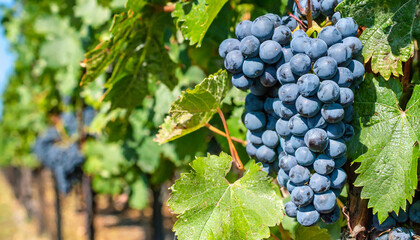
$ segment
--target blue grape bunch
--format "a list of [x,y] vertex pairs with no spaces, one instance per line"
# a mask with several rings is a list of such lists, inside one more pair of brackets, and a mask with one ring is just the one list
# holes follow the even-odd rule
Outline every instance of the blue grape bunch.
[[[246,150],[250,156],[262,163],[264,172],[276,172],[279,185],[286,187],[291,195],[291,201],[285,204],[286,215],[296,218],[302,226],[312,226],[320,220],[329,224],[337,221],[340,215],[337,199],[346,182],[347,176],[342,168],[346,161],[346,143],[352,139],[354,132],[352,125],[353,113],[354,90],[362,82],[365,70],[361,60],[363,45],[357,37],[358,25],[352,18],[343,18],[333,11],[338,1],[323,0],[319,8],[321,13],[332,18],[335,22],[334,26],[327,26],[320,31],[317,38],[311,38],[302,30],[297,30],[297,21],[289,16],[281,17],[271,13],[257,18],[253,21],[246,20],[239,23],[235,30],[236,38],[225,39],[220,45],[219,54],[224,60],[225,68],[232,73],[232,85],[239,89],[250,91],[245,100],[245,109],[244,124],[248,130]],[[311,1],[316,5],[318,1]]]

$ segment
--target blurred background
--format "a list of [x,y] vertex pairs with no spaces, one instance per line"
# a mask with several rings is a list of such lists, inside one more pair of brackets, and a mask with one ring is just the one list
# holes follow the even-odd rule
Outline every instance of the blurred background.
[[[218,55],[218,45],[225,39],[234,35],[233,28],[239,21],[270,12],[280,14],[288,11],[287,1],[265,1],[243,0],[221,1],[222,5],[214,11],[215,20],[203,28],[202,35],[186,39],[188,26],[180,31],[176,26],[189,17],[200,19],[201,14],[191,10],[205,1],[126,0],[0,0],[0,191],[0,239],[157,239],[174,239],[172,228],[176,218],[166,205],[171,186],[181,173],[189,170],[189,162],[197,156],[229,150],[226,138],[212,134],[206,127],[167,144],[159,145],[153,140],[172,103],[185,90],[192,87],[222,67],[223,61]],[[231,88],[223,106],[231,135],[245,140],[246,130],[241,121],[245,92]],[[237,150],[242,159],[249,159],[242,144],[237,144]],[[223,130],[222,122],[217,117],[210,122],[212,126]]]

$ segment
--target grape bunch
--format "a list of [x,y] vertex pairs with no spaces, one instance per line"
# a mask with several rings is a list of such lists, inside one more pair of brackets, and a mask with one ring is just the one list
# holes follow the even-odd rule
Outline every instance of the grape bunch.
[[81,175],[80,165],[84,162],[84,157],[80,153],[77,144],[75,143],[64,145],[59,144],[62,140],[59,133],[55,127],[50,127],[43,136],[38,137],[36,141],[33,149],[38,158],[42,163],[45,166],[50,169],[54,174],[59,192],[66,193],[70,192],[72,185],[78,180]]
[[302,226],[311,226],[321,220],[328,224],[337,221],[340,215],[336,200],[345,184],[347,176],[342,167],[346,161],[346,142],[352,139],[354,132],[352,125],[354,92],[363,79],[364,67],[360,60],[363,45],[357,37],[358,25],[352,18],[342,18],[335,13],[336,25],[324,27],[318,34],[317,38],[311,38],[302,30],[296,30],[297,26],[296,20],[289,16],[281,17],[272,13],[256,18],[253,22],[245,20],[237,25],[235,31],[237,39],[230,38],[223,41],[219,48],[219,55],[224,58],[225,68],[233,74],[232,83],[236,88],[250,91],[245,100],[246,113],[243,122],[248,130],[246,150],[250,156],[262,162],[264,172],[277,172],[277,180],[280,185],[286,187],[291,195],[291,201],[285,204],[286,215],[296,218]]

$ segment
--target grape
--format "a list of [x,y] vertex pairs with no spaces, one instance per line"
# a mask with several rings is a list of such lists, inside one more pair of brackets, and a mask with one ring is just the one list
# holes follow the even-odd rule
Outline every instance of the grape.
[[282,57],[282,53],[280,44],[277,42],[272,40],[269,40],[265,41],[260,45],[259,54],[260,59],[264,62],[270,64],[272,64],[276,62]]
[[314,95],[318,90],[320,84],[320,80],[319,79],[316,75],[312,74],[305,74],[300,77],[297,82],[299,88],[299,92],[302,96],[307,97]]
[[379,236],[374,239],[376,240],[389,240],[389,233],[385,232]]
[[287,202],[285,205],[285,212],[287,216],[292,217],[296,217],[297,215],[298,207],[292,202]]
[[263,110],[264,108],[264,102],[261,98],[257,96],[252,94],[248,94],[245,99],[245,107],[246,111],[251,112],[259,112]]
[[235,33],[238,39],[241,40],[246,37],[252,35],[251,31],[252,23],[252,22],[248,20],[243,20],[245,21],[241,21],[238,25],[237,23],[235,30]]
[[324,193],[318,193],[314,194],[313,204],[316,210],[320,213],[329,213],[333,211],[336,205],[336,195],[331,191],[329,190]]
[[347,68],[352,72],[353,80],[358,80],[363,78],[365,71],[365,69],[362,63],[358,61],[354,60],[352,60],[347,67]]
[[299,96],[299,92],[298,85],[293,83],[289,83],[291,84],[286,84],[282,86],[281,87],[279,90],[279,99],[284,103],[288,104],[292,104],[297,100],[295,99]]
[[287,184],[288,180],[288,178],[286,179],[280,174],[278,174],[277,177],[277,182],[278,182],[280,186],[285,186]]
[[83,124],[86,126],[90,126],[90,125],[95,117],[96,113],[95,109],[92,107],[88,106],[84,108],[83,113]]
[[332,18],[331,18],[334,25],[341,19],[341,13],[339,12],[335,12],[332,16]]
[[354,113],[354,109],[352,105],[349,106],[345,108],[344,109],[344,117],[342,121],[346,123],[351,123],[353,118]]
[[296,165],[291,169],[289,173],[290,181],[297,185],[301,185],[309,181],[311,175],[308,169],[299,165]]
[[301,137],[292,135],[290,138],[290,141],[293,148],[295,150],[301,147],[306,146],[304,141],[304,137]]
[[284,180],[285,178],[286,182],[288,182],[290,178],[289,177],[289,176],[284,170],[280,168],[278,172],[278,176],[279,174]]
[[263,144],[270,148],[276,148],[279,143],[279,139],[276,132],[271,130],[266,130],[262,135],[262,140]]
[[324,119],[329,123],[336,123],[340,121],[344,118],[344,110],[342,106],[340,104],[336,103],[331,103],[333,104],[324,104],[321,110],[321,113]]
[[293,52],[289,45],[282,47],[283,57],[281,61],[278,62],[284,61],[282,62],[286,63],[290,62],[290,60],[293,56]]
[[247,129],[248,129],[252,131],[257,131],[262,129],[266,124],[266,117],[264,113],[260,112],[250,112],[245,115],[245,119],[244,123]]
[[330,213],[322,214],[321,215],[321,219],[324,223],[329,224],[335,223],[339,218],[341,213],[339,208],[338,206],[334,206],[336,207]]
[[344,166],[346,162],[347,159],[345,155],[341,156],[340,158],[334,159],[335,163],[335,168],[340,168]]
[[336,24],[336,29],[340,32],[344,39],[345,38],[351,36],[356,36],[357,34],[358,29],[358,25],[354,20],[354,19],[350,17],[346,17],[339,20]]
[[261,170],[267,173],[268,174],[270,174],[271,170],[271,168],[269,164],[264,163],[262,164],[263,166]]
[[[306,38],[308,38],[308,37],[305,31],[304,31],[300,29],[295,31],[294,31],[292,35],[293,40],[295,38],[303,37]],[[310,38],[309,40],[311,40]]]
[[324,40],[328,47],[329,47],[335,44],[335,43],[339,43],[342,42],[342,36],[340,32],[333,26],[328,26],[324,28],[319,32],[318,38]]
[[253,83],[252,79],[247,78],[243,73],[237,73],[232,76],[232,85],[239,89],[244,90],[246,90],[250,88],[250,87]]
[[326,130],[328,138],[332,139],[336,139],[340,138],[344,135],[346,128],[345,124],[341,121],[337,123],[329,123],[327,126]]
[[269,88],[267,92],[267,96],[269,97],[278,99],[278,91],[280,87],[280,84],[278,83],[272,87]]
[[254,57],[258,56],[260,45],[260,43],[258,39],[254,36],[250,35],[242,39],[240,43],[239,49],[244,56],[249,57]]
[[264,72],[260,78],[260,81],[263,86],[268,87],[272,87],[276,85],[278,81],[276,77],[276,70],[274,67],[270,66],[269,66],[265,68]]
[[321,57],[314,63],[313,68],[314,73],[321,79],[329,79],[333,77],[336,74],[337,70],[337,63],[334,58],[328,57]]
[[305,49],[305,54],[308,55],[313,62],[322,57],[327,55],[327,52],[328,48],[326,43],[321,39],[311,39],[310,43],[308,48]]
[[247,140],[253,144],[257,145],[261,145],[263,144],[262,137],[263,131],[252,131],[248,130],[247,133]]
[[257,57],[253,58],[249,58],[244,60],[242,68],[243,73],[248,77],[252,78],[256,78],[262,75],[264,71],[264,63]]
[[291,194],[291,201],[300,208],[308,205],[312,202],[314,194],[312,190],[309,186],[305,185],[301,186],[299,186],[295,187]]
[[304,136],[305,134],[309,129],[308,125],[307,124],[307,119],[298,114],[289,119],[288,126],[290,130],[291,133],[296,136]]
[[268,97],[268,99],[267,97],[264,103],[264,109],[265,113],[272,114],[270,113],[274,113],[273,106],[273,102],[277,99],[273,98]]
[[344,108],[353,104],[354,100],[354,94],[352,90],[348,88],[340,88],[339,102]]
[[411,240],[412,238],[410,231],[408,229],[401,227],[396,227],[398,228],[394,228],[389,234],[389,239],[392,240]]
[[329,176],[323,175],[316,173],[314,173],[310,179],[309,183],[309,187],[315,192],[313,193],[323,193],[329,190],[331,182]]
[[[305,35],[306,37],[293,37],[292,42],[291,40],[290,46],[293,52],[293,53],[297,54],[298,53],[305,53],[305,50],[310,47],[310,45],[311,39],[307,37],[305,33]],[[293,36],[295,36],[294,34]]]
[[281,118],[277,120],[276,127],[276,131],[279,136],[283,137],[287,137],[291,135],[290,131],[288,127],[288,120],[286,120]]
[[349,142],[353,137],[355,133],[354,128],[349,124],[345,124],[345,132],[342,138],[345,142]]
[[355,58],[361,55],[363,49],[363,45],[361,41],[358,38],[354,37],[347,37],[343,39],[343,44],[349,48],[351,49],[353,58]]
[[276,124],[278,120],[278,117],[275,116],[271,114],[270,113],[267,117],[267,121],[266,128],[267,130],[271,130],[275,131],[276,127]]
[[321,13],[325,15],[326,16],[330,16],[334,14],[334,10],[337,4],[337,0],[322,0],[321,3],[320,7]]
[[250,88],[249,89],[251,93],[257,96],[262,96],[266,95],[269,89],[263,86],[260,81],[254,81]]
[[290,179],[289,179],[286,185],[287,189],[289,192],[290,194],[298,185],[295,184],[290,181]]
[[334,159],[339,158],[345,154],[346,150],[346,146],[345,142],[341,139],[329,139],[329,142],[327,147],[325,150],[325,154]]
[[311,151],[316,152],[320,152],[324,150],[327,146],[328,142],[328,139],[326,131],[322,129],[318,128],[313,128],[315,129],[310,129],[305,135],[304,140],[306,145]]
[[260,16],[253,21],[251,28],[251,33],[256,37],[262,42],[271,38],[273,34],[274,30],[274,26],[273,22],[267,17],[265,16]]
[[297,111],[295,105],[291,104],[283,104],[283,102],[279,100],[275,100],[273,103],[273,108],[275,113],[280,117],[286,120],[289,119],[296,114],[297,114]]
[[319,111],[321,107],[321,103],[317,98],[313,97],[305,97],[301,95],[297,98],[296,103],[296,108],[299,114],[305,117],[312,117],[316,115]]
[[[316,172],[322,175],[326,175],[332,173],[334,169],[335,165],[335,163],[333,159],[324,154],[320,154],[315,160],[313,165]],[[331,180],[332,182],[332,179]]]
[[308,166],[312,165],[315,159],[316,155],[305,146],[301,147],[299,147],[295,152],[295,157],[297,161],[298,164],[304,166]]
[[274,25],[274,29],[275,28],[279,27],[282,23],[282,21],[280,17],[277,14],[269,13],[264,16],[268,18],[273,22]]
[[420,201],[416,201],[410,206],[409,213],[409,218],[412,222],[416,223],[420,223]]
[[242,71],[242,67],[244,60],[242,53],[238,50],[233,50],[227,54],[225,59],[224,61],[224,65],[227,70],[232,73],[238,73]]
[[408,211],[406,211],[410,208],[409,207],[407,204],[407,209],[405,211],[400,208],[398,212],[398,215],[394,212],[391,213],[391,216],[399,223],[404,223],[408,221]]
[[294,83],[296,82],[296,78],[291,69],[291,67],[289,63],[286,63],[282,65],[277,69],[276,74],[277,78],[281,84]]
[[219,51],[219,55],[223,58],[226,58],[227,54],[232,51],[235,50],[239,50],[239,46],[240,42],[236,39],[231,38],[224,40],[220,45],[218,51]]
[[317,94],[317,98],[318,96],[319,100],[325,103],[332,103],[338,100],[340,96],[340,88],[336,82],[329,80],[323,80],[320,85]]
[[339,189],[343,188],[346,182],[347,178],[347,176],[344,170],[340,168],[336,168],[338,169],[334,169],[330,176],[331,182],[331,188],[334,189]]
[[289,173],[290,169],[297,165],[297,162],[295,157],[290,155],[286,155],[281,158],[279,162],[279,167],[285,171],[285,173]]
[[319,113],[313,117],[308,118],[308,124],[309,128],[323,128],[327,126],[327,122],[325,120],[322,116],[321,113]]
[[256,155],[257,159],[263,162],[267,162],[270,163],[275,161],[276,156],[276,152],[272,149],[264,145],[260,146],[262,147],[259,147],[256,153]]
[[78,124],[75,114],[71,112],[64,112],[61,114],[61,118],[63,122],[63,124],[68,135],[70,136],[76,133],[77,132]]
[[297,21],[293,18],[289,16],[286,16],[282,17],[282,23],[286,26],[292,31],[296,29],[298,25]]
[[320,218],[320,214],[315,209],[313,205],[312,204],[304,207],[300,207],[297,212],[297,220],[301,225],[309,227],[314,225],[318,222]]
[[372,224],[377,230],[382,231],[386,230],[390,228],[392,228],[396,225],[396,221],[391,217],[389,217],[381,224],[379,224],[379,222],[377,214],[374,214],[373,217],[373,224]]
[[283,26],[283,25],[276,28],[275,27],[274,33],[272,39],[282,45],[286,45],[290,43],[291,36],[292,34],[290,29],[286,26]]
[[351,49],[342,43],[337,43],[333,45],[328,49],[328,56],[334,58],[339,66],[345,66],[349,64],[351,60],[352,54],[352,53]]
[[[318,0],[311,0],[311,10],[312,18],[314,19],[318,17],[320,13],[320,6],[321,6]],[[307,6],[308,1],[306,0],[300,0],[301,7],[305,10],[308,8],[308,4]],[[299,9],[298,8],[298,13],[304,16],[306,16],[306,14],[301,13]]]
[[290,60],[290,66],[293,73],[299,76],[301,76],[310,71],[311,67],[311,61],[309,57],[307,55],[299,53],[299,54],[294,55]]

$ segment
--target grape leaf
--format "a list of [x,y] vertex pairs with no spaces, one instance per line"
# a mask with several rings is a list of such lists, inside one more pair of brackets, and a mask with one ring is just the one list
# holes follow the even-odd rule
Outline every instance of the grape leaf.
[[177,3],[173,12],[172,15],[176,20],[177,27],[180,29],[186,39],[190,40],[191,45],[198,43],[199,47],[208,29],[215,18],[227,1],[228,0],[197,0],[193,1],[185,2],[181,1]]
[[418,142],[420,138],[420,96],[420,86],[416,86],[405,110],[400,107],[399,101],[402,91],[401,83],[395,77],[387,81],[382,77],[376,77],[371,74],[367,74],[364,81],[355,97],[355,119],[353,123],[358,133],[349,144],[349,156],[357,162],[361,162],[360,167],[355,172],[359,174],[354,184],[363,187],[361,197],[369,200],[368,207],[373,208],[373,213],[377,212],[380,222],[388,218],[388,212],[397,211],[400,207],[406,209],[406,199],[411,203],[417,184],[417,159],[420,155],[418,151]]
[[78,17],[82,18],[83,22],[94,27],[98,27],[100,26],[109,20],[111,15],[111,10],[98,4],[97,0],[77,0],[76,6],[74,8],[76,18],[77,17]]
[[129,203],[130,207],[137,209],[143,209],[148,206],[148,198],[149,200],[148,188],[147,179],[145,175],[141,174],[136,180],[135,182],[130,185],[131,195],[130,193]]
[[242,178],[233,183],[229,183],[225,177],[232,165],[231,157],[222,152],[220,156],[210,155],[196,159],[191,164],[193,171],[182,175],[171,188],[173,194],[167,203],[176,214],[180,214],[173,228],[180,240],[189,239],[199,240],[208,239],[261,239],[270,236],[269,227],[279,224],[283,216],[283,207],[278,188],[261,169],[261,165],[252,163]]
[[155,139],[155,140],[161,144],[173,140],[196,130],[204,126],[212,117],[221,103],[228,90],[228,76],[227,72],[223,70],[216,73],[203,80],[203,81],[192,90],[188,90],[182,93],[180,97],[174,102],[173,102],[169,111],[169,116],[165,117],[165,122],[160,126],[161,128]]
[[367,26],[360,38],[364,46],[363,51],[365,62],[371,61],[372,71],[375,73],[380,73],[385,79],[389,79],[392,73],[395,76],[403,75],[402,62],[406,62],[414,53],[413,33],[415,29],[413,27],[416,20],[416,12],[419,8],[418,0],[406,0],[402,1],[388,0],[372,0],[368,1],[362,0],[347,0],[338,6],[336,10],[340,11],[343,16],[349,16],[354,18],[358,24]]
[[331,237],[327,229],[321,229],[318,225],[310,227],[305,227],[299,224],[295,232],[296,234],[296,240],[310,240],[327,239],[331,239]]

